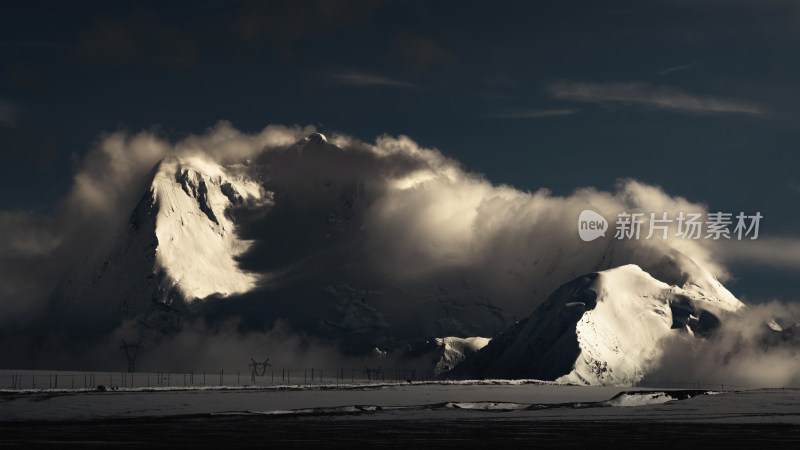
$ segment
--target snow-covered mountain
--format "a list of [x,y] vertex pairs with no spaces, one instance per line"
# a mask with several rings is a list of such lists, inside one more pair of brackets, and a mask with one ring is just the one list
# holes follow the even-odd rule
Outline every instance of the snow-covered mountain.
[[562,286],[529,317],[517,323],[492,340],[488,345],[444,375],[450,378],[532,378],[586,384],[624,385],[640,380],[657,364],[663,353],[662,339],[676,333],[684,333],[700,339],[712,332],[728,314],[735,314],[744,306],[709,275],[703,281],[703,270],[694,274],[699,280],[679,287],[659,281],[634,264],[586,275]]
[[385,360],[385,365],[390,365],[398,367],[423,367],[427,370],[431,370],[437,376],[451,370],[468,357],[486,346],[492,339],[481,337],[470,337],[464,338],[451,336],[442,338],[424,339],[418,339],[393,348],[380,349],[375,347],[373,355],[381,360]]
[[[317,133],[294,144],[265,153],[258,161],[224,166],[207,158],[185,154],[163,158],[145,178],[136,204],[122,228],[111,233],[113,239],[101,241],[66,275],[53,296],[53,328],[91,337],[111,332],[126,323],[159,336],[181,330],[181,320],[202,318],[212,325],[232,319],[243,332],[266,330],[281,319],[293,330],[337,342],[345,355],[366,355],[376,347],[390,354],[411,342],[402,358],[424,361],[437,373],[453,369],[448,376],[560,379],[587,383],[625,383],[640,378],[659,355],[657,341],[670,333],[683,332],[701,336],[741,305],[711,274],[672,248],[641,247],[638,254],[613,241],[602,247],[580,247],[588,253],[579,269],[575,267],[576,254],[561,252],[540,264],[523,260],[502,279],[512,283],[535,271],[550,277],[543,286],[532,286],[511,300],[481,284],[481,272],[465,265],[419,277],[403,277],[380,263],[382,247],[369,239],[369,214],[377,201],[393,193],[382,184],[365,181],[368,153],[348,153]],[[491,340],[474,336],[494,336],[542,302],[539,291],[592,269],[602,272],[579,278],[558,290],[531,316]],[[646,272],[635,266],[616,267],[634,260],[647,261]],[[394,235],[384,230],[379,239],[387,241]]]
[[[223,167],[197,157],[167,157],[157,164],[148,176],[140,199],[129,220],[108,246],[99,245],[65,277],[55,293],[55,305],[63,315],[77,314],[73,319],[85,333],[101,332],[117,325],[122,318],[137,318],[148,326],[168,330],[176,327],[179,313],[172,304],[215,296],[227,296],[248,291],[258,282],[257,276],[240,270],[236,258],[248,249],[250,243],[238,238],[230,213],[232,209],[247,205],[266,205],[271,201],[261,186],[246,176],[244,166]],[[91,310],[91,318],[76,316]]]
[[[54,317],[59,329],[90,337],[111,331],[127,320],[164,334],[179,330],[181,319],[195,314],[210,319],[232,317],[255,330],[280,318],[289,322],[293,328],[323,336],[352,338],[352,351],[365,351],[396,339],[426,341],[435,336],[477,336],[506,326],[512,316],[495,306],[482,290],[458,276],[417,284],[398,284],[391,274],[380,273],[364,248],[363,215],[365,207],[357,180],[338,179],[313,161],[340,157],[341,151],[318,132],[285,149],[273,152],[268,162],[224,166],[198,156],[169,156],[158,163],[144,180],[138,202],[127,220],[108,243],[99,244],[67,273],[53,295]],[[260,240],[255,271],[248,272],[240,261],[255,244],[243,237],[243,221],[257,218],[248,230]],[[290,179],[280,171],[280,166],[302,163],[309,173]],[[259,173],[260,167],[279,167],[271,173]],[[406,333],[397,337],[399,327]]]
[[490,338],[478,337],[461,338],[457,337],[447,337],[445,338],[436,338],[435,342],[441,354],[440,358],[438,359],[434,368],[434,373],[438,375],[455,367],[465,359],[486,346],[491,340]]

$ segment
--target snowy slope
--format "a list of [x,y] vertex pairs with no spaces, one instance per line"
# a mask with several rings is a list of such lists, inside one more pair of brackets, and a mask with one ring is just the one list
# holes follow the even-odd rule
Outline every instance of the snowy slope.
[[226,209],[248,203],[263,202],[264,195],[259,185],[231,169],[227,171],[221,166],[195,158],[173,158],[163,160],[152,184],[152,194],[157,204],[156,227],[156,236],[160,245],[156,255],[156,270],[162,270],[187,300],[218,294],[224,296],[248,291],[254,287],[257,279],[253,274],[246,273],[239,269],[235,259],[249,248],[250,243],[237,238],[233,222],[226,213]]
[[173,305],[213,295],[225,296],[247,291],[258,281],[256,277],[239,269],[236,258],[248,249],[249,243],[238,238],[229,213],[230,209],[245,205],[267,205],[270,200],[259,185],[245,176],[242,166],[224,167],[196,158],[168,157],[157,164],[149,175],[140,200],[125,226],[117,232],[116,239],[108,246],[99,245],[65,277],[54,294],[54,303],[64,327],[72,323],[82,333],[89,335],[111,329],[127,318],[136,318],[147,327],[165,331],[178,328],[179,312]]
[[709,288],[701,288],[699,283],[688,283],[682,287],[672,286],[658,280],[635,265],[627,265],[581,277],[561,287],[529,317],[517,323],[446,375],[451,378],[534,378],[595,385],[625,385],[642,379],[658,362],[663,353],[660,341],[671,334],[684,333],[700,338],[712,332],[728,314],[734,313],[744,306],[720,285],[708,284]]

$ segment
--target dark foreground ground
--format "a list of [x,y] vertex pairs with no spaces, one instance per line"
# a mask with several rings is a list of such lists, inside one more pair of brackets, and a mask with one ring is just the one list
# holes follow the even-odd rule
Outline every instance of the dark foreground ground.
[[408,449],[431,448],[537,448],[751,448],[800,448],[800,427],[794,425],[772,424],[685,424],[681,423],[540,421],[492,419],[426,420],[375,420],[248,416],[184,416],[160,418],[117,419],[59,422],[0,422],[0,445],[61,445],[81,447],[182,447],[189,448],[270,447],[323,448],[340,447],[403,448]]

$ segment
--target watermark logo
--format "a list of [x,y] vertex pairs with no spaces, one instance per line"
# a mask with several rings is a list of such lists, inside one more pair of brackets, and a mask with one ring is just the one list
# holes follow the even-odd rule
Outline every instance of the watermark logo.
[[[622,212],[617,215],[614,238],[620,240],[626,239],[633,240],[657,238],[665,240],[670,237],[695,240],[702,239],[720,240],[725,239],[741,240],[747,238],[754,240],[758,238],[760,222],[763,217],[759,211],[750,216],[742,212],[735,216],[731,213],[719,212],[707,213],[705,217],[698,213],[688,213],[680,212],[675,218],[669,217],[668,212],[647,214],[639,212]],[[592,210],[583,210],[579,216],[578,227],[580,238],[584,241],[591,241],[604,236],[608,227],[608,223],[604,217]]]
[[583,241],[591,241],[601,237],[605,237],[605,233],[608,228],[608,223],[604,217],[597,213],[591,210],[583,210],[580,214],[578,224],[579,225],[578,229],[580,237]]

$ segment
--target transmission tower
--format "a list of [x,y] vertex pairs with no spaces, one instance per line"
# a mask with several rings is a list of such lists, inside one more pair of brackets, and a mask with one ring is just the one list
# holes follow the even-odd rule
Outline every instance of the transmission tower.
[[141,341],[138,341],[134,344],[129,344],[124,340],[122,340],[122,344],[120,347],[124,352],[128,362],[128,372],[132,374],[135,370],[135,360],[139,351],[141,347]]

